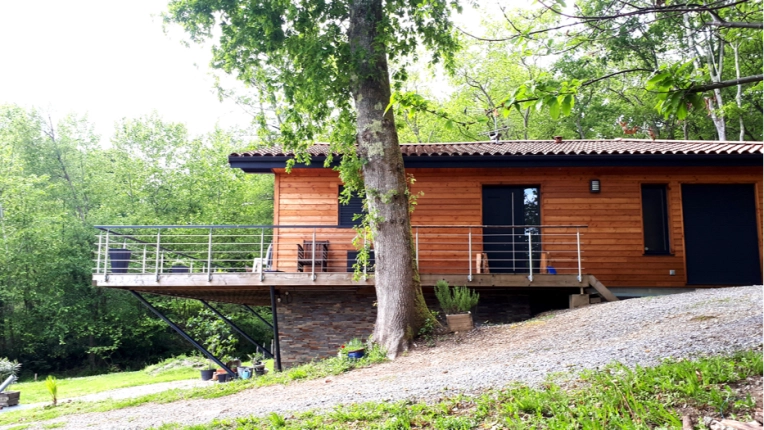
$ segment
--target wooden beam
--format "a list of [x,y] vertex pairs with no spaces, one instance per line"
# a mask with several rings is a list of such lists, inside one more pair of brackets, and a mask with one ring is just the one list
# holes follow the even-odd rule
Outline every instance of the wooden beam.
[[604,285],[592,275],[589,275],[589,284],[599,293],[601,297],[610,302],[615,301],[619,301],[619,299]]

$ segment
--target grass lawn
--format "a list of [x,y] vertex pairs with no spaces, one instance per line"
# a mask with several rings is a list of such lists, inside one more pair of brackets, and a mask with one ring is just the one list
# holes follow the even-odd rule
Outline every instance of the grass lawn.
[[544,429],[557,430],[580,429],[604,430],[609,429],[682,429],[682,416],[692,417],[696,424],[704,416],[724,417],[746,422],[753,418],[756,402],[754,397],[761,388],[735,390],[739,382],[751,377],[762,377],[762,351],[749,351],[729,357],[713,357],[690,361],[668,361],[656,367],[631,369],[615,363],[602,371],[583,373],[564,387],[550,381],[537,388],[515,385],[502,390],[491,390],[478,397],[455,396],[433,404],[406,402],[372,402],[356,405],[342,405],[329,412],[306,412],[286,417],[273,413],[267,416],[224,420],[188,427],[170,423],[160,426],[159,430],[191,430],[320,429],[495,429]]
[[[86,377],[57,379],[59,401],[90,394],[122,388],[172,381],[200,378],[200,370],[186,367],[173,369],[153,375],[145,371],[124,372]],[[21,392],[21,402],[26,404],[44,402],[51,402],[51,397],[45,386],[45,380],[41,379],[36,382],[24,382],[15,384],[9,389]]]
[[[357,361],[335,358],[318,361],[294,367],[282,372],[273,372],[273,360],[264,360],[269,373],[264,376],[246,380],[236,380],[223,384],[211,384],[207,386],[189,389],[175,389],[128,399],[99,401],[95,402],[76,402],[61,404],[56,407],[37,408],[10,412],[0,414],[0,426],[17,425],[23,426],[33,422],[46,420],[66,415],[105,411],[130,407],[152,402],[157,403],[167,403],[183,400],[201,398],[215,398],[234,394],[250,388],[289,383],[294,381],[314,379],[343,373],[358,367],[365,367],[375,363],[386,361],[385,353],[376,346],[367,352],[367,356]],[[22,391],[21,402],[33,403],[26,399],[25,391]],[[193,370],[192,378],[200,377],[198,370]],[[59,400],[64,390],[59,386]],[[104,375],[92,378],[102,378],[113,375]],[[22,384],[13,384],[16,388]],[[72,378],[80,380],[89,378]],[[46,396],[43,401],[50,400]],[[117,388],[113,386],[107,389]]]

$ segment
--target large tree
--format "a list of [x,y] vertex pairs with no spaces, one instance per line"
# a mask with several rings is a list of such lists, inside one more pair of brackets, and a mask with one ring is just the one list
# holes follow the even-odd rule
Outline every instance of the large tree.
[[417,47],[423,45],[430,49],[433,61],[450,60],[457,43],[452,37],[448,10],[455,5],[445,1],[383,0],[298,1],[175,0],[170,3],[166,20],[181,24],[194,41],[214,40],[212,66],[230,73],[264,93],[272,100],[281,100],[284,105],[275,107],[280,122],[277,140],[283,148],[294,150],[300,160],[307,161],[306,147],[319,139],[329,139],[332,150],[341,155],[340,175],[348,191],[365,191],[368,218],[374,240],[376,261],[377,318],[373,339],[383,346],[392,359],[406,349],[424,315],[411,237],[407,183],[392,110],[387,110],[391,97],[391,75],[388,64],[392,62],[398,66],[392,81],[405,81],[407,61],[417,58]]
[[[513,42],[521,49],[528,44],[536,44],[546,55],[565,54],[567,61],[588,58],[598,67],[588,68],[595,73],[582,76],[579,72],[587,70],[580,67],[569,69],[558,68],[554,74],[542,75],[516,87],[501,103],[503,108],[548,108],[553,118],[570,114],[579,95],[588,88],[600,86],[604,81],[618,80],[644,92],[639,98],[650,98],[659,113],[670,122],[684,121],[693,110],[698,115],[707,113],[713,122],[718,140],[726,140],[729,114],[737,117],[740,138],[761,138],[747,131],[741,115],[747,106],[760,104],[763,77],[761,47],[762,3],[758,0],[683,2],[640,0],[629,2],[616,2],[605,0],[578,0],[572,8],[567,8],[563,0],[540,0],[540,7],[521,20],[517,14],[505,14],[507,29],[503,34],[480,37],[472,36],[485,42]],[[553,22],[539,18],[552,16]]]

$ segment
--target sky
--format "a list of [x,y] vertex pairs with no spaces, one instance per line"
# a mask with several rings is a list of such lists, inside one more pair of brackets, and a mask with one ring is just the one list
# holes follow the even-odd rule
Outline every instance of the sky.
[[26,107],[35,107],[51,113],[54,120],[69,113],[86,114],[102,138],[112,135],[115,122],[125,117],[132,118],[158,111],[165,120],[186,123],[191,134],[201,134],[212,130],[217,123],[224,127],[248,124],[249,118],[240,107],[229,101],[220,103],[213,89],[213,80],[207,65],[211,57],[208,47],[197,46],[183,47],[183,33],[176,27],[169,36],[163,32],[160,14],[166,7],[166,0],[133,0],[126,2],[95,0],[34,0],[22,1],[0,0],[0,104],[13,103]]
[[[95,0],[0,0],[0,104],[16,104],[26,108],[39,108],[57,120],[68,114],[86,115],[103,141],[112,135],[115,123],[123,118],[134,118],[157,111],[165,121],[184,122],[193,136],[209,132],[217,125],[224,127],[247,127],[251,118],[231,100],[220,102],[213,88],[213,77],[208,65],[211,56],[208,46],[183,46],[184,34],[177,26],[171,27],[168,35],[164,32],[160,15],[166,8],[167,0],[133,0],[126,2]],[[475,22],[473,12],[468,10],[465,22]],[[230,80],[226,86],[242,86]]]

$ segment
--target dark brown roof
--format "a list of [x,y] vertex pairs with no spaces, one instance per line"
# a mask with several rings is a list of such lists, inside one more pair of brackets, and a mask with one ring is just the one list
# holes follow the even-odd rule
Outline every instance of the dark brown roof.
[[[450,143],[428,144],[401,144],[401,149],[404,157],[439,156],[482,156],[505,155],[559,155],[650,154],[658,155],[675,154],[764,154],[762,142],[681,141],[669,140],[615,139],[611,140],[570,140],[559,143],[549,140]],[[278,146],[231,154],[232,157],[251,157],[290,156],[292,152],[285,152]],[[326,156],[329,150],[328,144],[317,144],[309,147],[309,153],[314,156]]]

